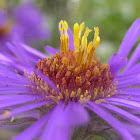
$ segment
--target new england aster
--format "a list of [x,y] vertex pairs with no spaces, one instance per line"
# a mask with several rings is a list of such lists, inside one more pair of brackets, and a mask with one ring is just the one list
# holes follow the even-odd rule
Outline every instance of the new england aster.
[[3,9],[0,9],[0,50],[4,51],[5,49],[5,47],[4,47],[7,41],[9,41],[17,39],[19,40],[19,39],[23,42],[30,43],[33,41],[41,41],[49,39],[51,34],[49,29],[46,27],[44,27],[45,20],[46,20],[41,12],[35,5],[36,4],[31,3],[27,2],[29,3],[24,3],[13,9],[15,10],[11,10],[11,12],[8,17],[7,11]]
[[[138,61],[140,57],[140,46],[139,44],[127,63],[127,57],[136,41],[139,35],[140,29],[140,19],[137,19],[132,25],[124,38],[117,54],[113,54],[107,64],[101,64],[99,58],[94,56],[97,47],[100,41],[99,32],[99,27],[94,28],[94,39],[87,45],[87,39],[88,35],[91,31],[87,27],[82,38],[81,33],[84,28],[84,23],[80,24],[74,24],[73,35],[66,21],[60,21],[59,25],[60,35],[60,52],[48,46],[44,48],[53,55],[49,57],[38,51],[20,42],[16,42],[8,43],[8,47],[12,53],[8,54],[8,53],[1,54],[0,85],[0,108],[1,114],[0,116],[1,124],[7,121],[11,122],[18,121],[18,116],[25,118],[25,123],[27,118],[34,118],[35,123],[34,123],[13,139],[28,140],[38,137],[43,140],[67,140],[71,138],[74,128],[83,125],[87,126],[86,132],[94,130],[94,123],[96,123],[95,116],[98,116],[98,119],[102,118],[101,122],[106,121],[110,126],[122,139],[129,140],[133,140],[139,137],[139,133],[136,128],[139,128],[140,124],[139,112],[140,106],[140,87],[139,89],[140,81],[139,73],[140,71],[140,64]],[[80,139],[84,139],[84,133]],[[100,128],[98,129],[102,129],[106,127]]]

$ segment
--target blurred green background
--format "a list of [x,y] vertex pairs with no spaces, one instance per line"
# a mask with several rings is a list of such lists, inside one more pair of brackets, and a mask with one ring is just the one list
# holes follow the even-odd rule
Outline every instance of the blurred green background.
[[[107,62],[112,53],[117,53],[117,51],[122,40],[125,34],[132,23],[139,17],[140,17],[140,0],[36,0],[32,0],[41,10],[47,18],[47,24],[49,28],[50,28],[52,32],[52,36],[50,40],[39,43],[40,44],[36,46],[34,43],[30,46],[35,47],[39,50],[43,51],[43,47],[47,45],[54,47],[58,49],[59,49],[59,41],[58,22],[62,19],[67,21],[72,31],[73,29],[73,24],[77,22],[78,23],[85,22],[86,26],[90,28],[92,30],[94,26],[98,26],[100,30],[100,35],[101,41],[97,49],[96,56],[100,57],[102,62]],[[30,1],[28,0],[8,0],[6,1],[8,9],[9,8],[11,8],[25,1]],[[0,137],[3,137],[4,140],[8,139],[9,136],[14,135],[10,132],[6,133],[5,131],[0,130],[0,132],[4,134],[2,136],[0,133]],[[94,33],[93,32],[89,35],[88,39],[90,42],[93,38]],[[2,5],[3,0],[0,0],[0,4]],[[139,38],[138,43],[140,40]]]

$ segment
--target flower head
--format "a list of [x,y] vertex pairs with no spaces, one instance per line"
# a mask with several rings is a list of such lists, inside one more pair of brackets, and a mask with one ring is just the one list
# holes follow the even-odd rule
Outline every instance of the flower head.
[[5,9],[1,9],[0,12],[0,48],[1,50],[5,50],[6,48],[6,43],[13,40],[20,40],[23,42],[30,43],[33,41],[35,41],[46,40],[50,38],[50,30],[44,27],[45,20],[46,20],[43,15],[36,6],[32,3],[24,3],[19,6],[15,7],[14,11],[9,14],[10,18],[8,17],[7,12]]
[[20,6],[16,7],[13,14],[13,18],[15,21],[15,31],[20,32],[21,36],[21,39],[26,42],[29,42],[37,40],[45,40],[50,38],[50,34],[51,34],[49,29],[47,28],[45,28],[44,24],[46,21],[44,20],[46,20],[41,12],[37,7],[35,4],[29,2],[27,3],[21,4]]
[[[1,99],[0,108],[7,110],[1,113],[0,118],[3,123],[5,119],[14,118],[14,122],[18,121],[18,115],[22,114],[25,121],[29,115],[32,119],[36,119],[36,122],[16,137],[15,139],[32,139],[38,136],[43,140],[44,139],[64,140],[69,139],[72,134],[74,127],[78,127],[85,124],[86,130],[81,136],[82,139],[86,138],[86,133],[91,132],[95,130],[94,126],[90,126],[89,120],[92,124],[96,114],[108,123],[122,138],[132,140],[139,136],[139,132],[134,134],[133,126],[139,127],[140,123],[140,118],[133,114],[137,114],[140,107],[139,96],[140,88],[135,86],[140,86],[139,69],[139,63],[136,64],[140,57],[139,53],[140,47],[139,45],[128,62],[126,57],[137,39],[140,31],[140,19],[137,19],[130,28],[123,41],[119,50],[118,54],[113,54],[110,59],[108,64],[101,64],[99,58],[94,57],[95,52],[100,40],[98,27],[94,28],[94,38],[88,45],[87,40],[88,34],[92,31],[87,28],[81,38],[82,29],[83,31],[85,24],[74,24],[74,33],[71,32],[66,21],[60,21],[59,25],[60,35],[60,52],[48,46],[44,48],[53,55],[49,58],[40,52],[20,42],[15,42],[11,44],[8,44],[10,49],[14,54],[1,54],[1,63],[2,63],[0,72],[2,81],[0,81],[1,87]],[[99,131],[104,131],[105,126],[99,126]],[[90,116],[88,112],[93,111],[95,114]],[[124,119],[113,116],[114,113]],[[44,128],[44,132],[40,133],[40,129]],[[5,66],[12,68],[10,71]],[[124,67],[121,73],[118,72]],[[123,53],[126,48],[128,50]],[[16,69],[16,73],[12,70]]]
[[11,36],[12,28],[12,23],[9,21],[8,21],[6,13],[5,14],[4,10],[1,9],[0,12],[0,47],[3,51],[4,48],[2,47],[4,46],[6,41],[9,40],[10,40]]

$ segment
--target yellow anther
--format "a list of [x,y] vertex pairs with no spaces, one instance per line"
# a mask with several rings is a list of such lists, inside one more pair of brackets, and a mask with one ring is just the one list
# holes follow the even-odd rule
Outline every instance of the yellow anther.
[[61,32],[61,36],[63,33],[63,26],[64,28],[63,24],[63,20],[61,20],[59,24],[59,28]]
[[95,51],[100,41],[99,32],[99,28],[98,27],[94,27],[94,32],[95,30],[94,36],[94,40],[93,41],[95,49]]
[[93,99],[94,100],[96,98],[97,94],[98,93],[96,88],[94,88]]
[[80,96],[82,90],[81,89],[80,87],[77,92],[76,97]]
[[71,98],[74,97],[75,93],[73,90],[70,95]]
[[93,42],[90,42],[88,45],[87,52],[89,53],[93,47]]
[[96,39],[95,46],[95,50],[96,52],[96,48],[97,48],[100,41],[100,37],[98,36]]
[[69,98],[69,92],[67,88],[64,92],[65,97],[67,97],[68,96]]
[[94,36],[94,40],[96,40],[96,39],[99,35],[99,28],[98,27],[94,27],[94,32],[95,30]]
[[37,85],[37,90],[40,91],[40,87],[38,86]]
[[87,37],[86,39],[84,35],[82,38],[81,44],[85,51],[87,48]]
[[82,32],[85,26],[85,23],[83,21],[80,25],[79,37],[80,35],[81,37],[81,32]]
[[59,85],[57,83],[57,88],[59,88]]
[[84,96],[82,95],[80,95],[80,100],[82,100]]
[[59,102],[61,98],[62,97],[58,96],[57,96],[56,100],[58,104]]
[[88,90],[86,90],[84,94],[84,96],[87,96],[88,94]]
[[87,27],[85,33],[84,34],[85,38],[88,37],[89,34],[92,30]]
[[78,48],[79,48],[80,43],[79,34],[80,28],[78,23],[75,23],[74,26],[74,46]]
[[59,96],[62,100],[63,96],[61,92],[60,93],[59,91]]
[[52,89],[52,95],[56,95],[54,94],[56,93],[54,89]]
[[103,90],[103,86],[101,86],[100,91],[101,93]]
[[[68,29],[68,25],[66,21],[62,21],[62,19],[59,24],[59,28],[61,32],[60,41],[60,43],[61,47],[60,45],[61,50],[61,54],[64,53],[65,54],[68,49],[69,46],[67,45],[69,44],[68,42],[69,40],[67,39],[69,39],[67,31]],[[65,35],[64,33],[65,31]]]
[[67,34],[68,26],[67,22],[65,21],[64,20],[63,27],[65,32],[65,36]]
[[83,37],[82,38],[81,47],[82,45],[82,51],[84,47],[85,51],[87,48],[87,38],[89,34],[92,30],[88,29],[87,27]]
[[88,95],[86,98],[87,101],[89,101],[91,97],[91,95]]
[[98,104],[102,102],[107,102],[107,100],[103,99],[98,99],[100,100],[96,100],[95,103],[96,104]]

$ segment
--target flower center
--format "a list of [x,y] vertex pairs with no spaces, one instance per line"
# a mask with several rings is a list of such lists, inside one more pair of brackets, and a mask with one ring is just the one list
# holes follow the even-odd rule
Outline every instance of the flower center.
[[11,30],[11,25],[12,24],[8,23],[6,24],[2,27],[0,29],[0,37],[1,37],[5,36],[9,34]]
[[84,23],[83,22],[80,26],[76,23],[74,26],[74,43],[75,49],[70,51],[69,46],[69,37],[67,32],[68,26],[66,22],[67,21],[61,21],[59,25],[59,26],[61,33],[60,39],[61,45],[60,43],[61,49],[61,54],[58,53],[50,58],[44,58],[41,60],[39,60],[38,64],[35,66],[37,70],[42,72],[45,75],[56,85],[59,90],[59,92],[58,92],[53,89],[41,78],[33,72],[31,76],[27,75],[26,75],[30,80],[33,83],[37,85],[36,90],[34,89],[34,93],[38,93],[43,95],[44,97],[48,99],[49,98],[54,99],[57,103],[61,100],[65,101],[66,103],[69,101],[75,101],[75,102],[79,101],[83,103],[87,102],[89,100],[95,101],[104,97],[109,97],[115,94],[116,90],[115,89],[117,83],[113,83],[114,78],[109,71],[109,65],[107,64],[102,64],[101,65],[100,60],[97,56],[97,58],[93,57],[100,40],[99,35],[99,31],[98,27],[94,28],[95,32],[93,41],[92,41],[87,45],[87,37],[89,33],[91,30],[87,28],[81,40],[81,33],[84,27]]

